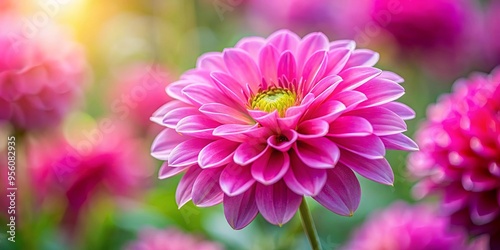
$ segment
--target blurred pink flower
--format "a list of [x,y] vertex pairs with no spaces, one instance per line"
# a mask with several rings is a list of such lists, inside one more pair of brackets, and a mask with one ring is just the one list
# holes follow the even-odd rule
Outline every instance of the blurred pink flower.
[[175,100],[166,104],[153,115],[152,120],[166,127],[153,142],[152,155],[158,159],[166,161],[160,170],[160,178],[167,178],[186,171],[178,186],[176,197],[179,207],[191,200],[199,207],[212,206],[222,202],[227,220],[233,228],[240,229],[249,224],[259,212],[270,223],[280,225],[289,221],[297,210],[304,196],[311,196],[328,209],[341,215],[350,216],[358,207],[361,193],[359,183],[352,170],[371,180],[392,186],[394,179],[392,169],[384,157],[386,149],[415,150],[417,144],[401,133],[406,130],[405,120],[415,117],[412,108],[394,101],[403,95],[402,78],[394,73],[373,68],[380,55],[370,50],[356,50],[354,42],[346,40],[330,42],[323,33],[312,33],[301,39],[294,33],[282,29],[266,39],[259,37],[247,37],[238,42],[236,47],[201,55],[196,68],[188,71],[177,81],[167,86],[167,93]]
[[[500,1],[491,1],[486,8],[486,12],[484,16],[485,20],[484,38],[486,39],[486,53],[482,53],[488,58],[485,58],[488,67],[490,68],[500,64],[500,10]],[[485,63],[484,61],[479,63]]]
[[139,232],[139,236],[137,240],[129,244],[125,248],[125,250],[194,250],[192,249],[201,250],[220,250],[225,249],[217,243],[203,240],[191,235],[184,233],[172,228],[163,230],[151,228],[145,228]]
[[131,65],[122,69],[115,74],[113,88],[110,94],[111,106],[111,111],[116,112],[119,117],[128,121],[134,124],[139,128],[146,130],[151,127],[150,117],[152,113],[165,103],[171,100],[165,93],[165,87],[171,82],[168,71],[163,67],[155,63],[149,64],[142,63]]
[[338,19],[337,10],[341,7],[337,1],[321,0],[312,0],[308,1],[294,0],[280,0],[276,1],[256,0],[245,1],[248,21],[253,28],[260,33],[267,34],[277,29],[284,28],[292,30],[300,34],[306,34],[313,31],[320,31],[329,34],[334,34],[335,29],[334,25]]
[[58,125],[64,115],[68,113],[82,90],[86,65],[82,48],[69,39],[56,27],[51,25],[41,28],[26,26],[21,17],[9,13],[0,15],[0,122],[7,121],[20,130],[26,130],[39,129]]
[[491,75],[475,74],[468,79],[459,80],[454,84],[453,93],[441,96],[437,104],[430,106],[427,113],[428,119],[421,127],[416,134],[417,142],[422,150],[409,156],[409,169],[413,175],[422,179],[415,188],[416,196],[421,197],[435,191],[442,195],[442,204],[443,212],[451,216],[451,223],[464,226],[473,234],[489,234],[497,241],[492,243],[492,249],[498,249],[500,245],[500,77],[500,69],[496,69]]
[[61,135],[47,135],[47,137],[35,139],[31,138],[27,149],[29,172],[35,196],[40,203],[53,200],[62,200],[67,202],[66,213],[62,222],[73,229],[78,222],[80,212],[94,197],[104,194],[110,197],[127,197],[135,195],[145,188],[143,183],[147,176],[151,174],[151,162],[148,157],[141,157],[140,150],[142,146],[141,141],[131,136],[131,130],[125,127],[119,127],[117,122],[86,132],[89,136],[72,144],[68,143]]
[[401,250],[426,250],[430,249],[449,250],[454,250],[467,249],[474,250],[487,249],[484,244],[475,244],[473,248],[467,245],[467,236],[466,232],[456,228],[450,228],[447,218],[439,217],[432,207],[425,205],[418,205],[412,206],[402,202],[397,202],[382,211],[377,212],[371,215],[368,219],[354,234],[347,244],[341,249],[348,250],[384,250],[388,249]]
[[405,60],[414,59],[424,68],[435,75],[443,77],[455,76],[470,66],[474,60],[466,60],[462,59],[475,57],[478,51],[477,44],[481,31],[481,23],[478,13],[478,7],[471,1],[465,0],[356,0],[347,4],[346,10],[340,13],[344,16],[343,21],[345,27],[343,33],[355,38],[357,42],[366,45],[384,42],[386,47],[389,42],[393,42],[400,57]]

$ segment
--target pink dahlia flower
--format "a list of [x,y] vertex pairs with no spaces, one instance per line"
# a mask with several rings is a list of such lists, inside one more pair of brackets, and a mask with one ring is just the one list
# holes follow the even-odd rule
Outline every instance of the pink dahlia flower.
[[145,228],[139,232],[138,239],[126,246],[124,250],[191,250],[195,249],[200,250],[220,250],[224,249],[222,246],[214,242],[203,240],[192,235],[186,234],[177,230],[172,228],[170,229],[163,230],[151,228]]
[[124,127],[118,127],[116,122],[86,132],[86,139],[79,140],[74,144],[70,144],[59,135],[50,135],[45,138],[31,139],[27,150],[29,171],[31,180],[38,202],[62,201],[66,203],[66,209],[63,223],[71,229],[74,229],[80,217],[81,212],[94,197],[98,197],[103,194],[113,198],[130,197],[136,194],[144,188],[143,181],[151,172],[149,167],[152,163],[145,157],[136,157],[142,146],[141,142],[133,137],[130,130]]
[[111,103],[111,111],[116,112],[120,119],[125,119],[145,130],[152,125],[149,119],[151,114],[165,103],[171,100],[164,92],[165,88],[170,81],[168,71],[161,66],[155,63],[149,64],[143,63],[126,67],[117,72],[114,81],[115,83],[110,95]]
[[451,250],[461,250],[465,249],[476,250],[485,249],[485,246],[480,247],[480,244],[475,244],[473,248],[467,245],[467,236],[466,232],[456,228],[451,229],[447,218],[439,217],[437,212],[431,207],[427,205],[421,205],[411,206],[402,202],[397,202],[382,211],[377,212],[371,215],[368,219],[354,234],[347,244],[341,249],[348,250],[383,250],[387,249],[402,250],[426,250],[430,249]]
[[304,196],[310,196],[330,210],[341,215],[350,216],[357,209],[360,199],[360,185],[353,171],[371,180],[389,185],[393,184],[394,177],[391,167],[384,157],[386,149],[415,150],[417,145],[402,133],[406,128],[405,119],[413,118],[414,114],[409,107],[394,101],[405,93],[400,84],[402,78],[393,73],[374,68],[379,55],[371,50],[356,50],[354,42],[345,40],[330,42],[323,33],[312,33],[301,39],[295,34],[285,30],[276,32],[266,39],[258,37],[244,38],[233,48],[205,54],[200,57],[195,68],[182,75],[180,80],[169,85],[166,92],[175,100],[163,106],[153,115],[152,120],[166,127],[153,142],[151,155],[165,162],[160,170],[160,178],[167,178],[186,171],[175,194],[179,207],[191,200],[199,207],[211,206],[223,202],[226,218],[233,228],[240,229],[250,223],[259,212],[270,223],[281,225],[290,220],[297,210]]
[[1,14],[0,19],[0,122],[8,122],[20,130],[40,129],[57,125],[70,110],[76,99],[80,94],[84,80],[84,74],[86,67],[84,55],[81,47],[76,44],[55,27],[50,25],[41,29],[31,25],[22,18],[9,14]]
[[442,194],[442,210],[451,217],[453,224],[465,226],[473,234],[489,234],[496,242],[492,242],[492,249],[498,249],[500,245],[500,77],[500,68],[490,75],[476,74],[467,79],[457,81],[454,85],[453,93],[442,96],[437,103],[428,109],[428,120],[424,123],[416,134],[417,142],[422,150],[409,156],[409,170],[416,176],[422,179],[415,189],[415,194],[419,197],[435,192]]

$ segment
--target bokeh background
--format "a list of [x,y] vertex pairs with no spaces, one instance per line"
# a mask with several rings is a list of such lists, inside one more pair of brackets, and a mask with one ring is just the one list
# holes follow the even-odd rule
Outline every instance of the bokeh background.
[[[49,41],[49,56],[64,54],[64,44],[73,42],[80,54],[66,57],[60,63],[80,68],[77,78],[78,92],[67,105],[71,106],[58,123],[34,129],[2,122],[0,132],[1,138],[15,135],[17,156],[16,183],[17,187],[16,242],[7,241],[5,189],[7,168],[1,170],[1,213],[0,249],[122,249],[140,237],[141,232],[153,228],[165,229],[172,228],[194,235],[196,239],[213,241],[227,249],[309,249],[298,215],[283,227],[274,226],[259,217],[243,230],[235,231],[225,221],[221,205],[209,208],[196,208],[191,202],[179,210],[175,202],[175,190],[180,177],[158,180],[157,173],[161,163],[149,155],[150,144],[160,129],[149,121],[149,115],[169,99],[164,92],[165,86],[178,78],[181,73],[195,66],[197,58],[204,52],[219,51],[232,46],[243,37],[252,35],[265,36],[281,28],[287,28],[301,35],[317,31],[323,32],[331,39],[355,39],[359,47],[371,49],[381,53],[377,67],[399,73],[405,80],[406,95],[399,100],[416,110],[416,118],[408,122],[407,135],[411,136],[425,116],[427,106],[436,101],[439,95],[450,91],[454,81],[474,71],[489,72],[500,62],[500,4],[496,1],[463,0],[417,1],[395,0],[284,1],[250,0],[59,0],[40,0],[10,1],[0,0],[0,18],[11,14],[17,17],[2,22],[2,30],[20,26],[21,34],[34,34],[31,43],[39,44],[38,35],[55,29],[65,37]],[[386,154],[396,175],[394,187],[386,186],[360,178],[362,189],[361,205],[353,217],[340,217],[313,202],[309,203],[324,249],[333,249],[345,244],[354,230],[372,213],[398,200],[414,203],[412,188],[414,181],[406,172],[406,152],[390,151]],[[6,152],[6,140],[2,139],[1,151]],[[70,169],[63,169],[64,163],[71,163]]]

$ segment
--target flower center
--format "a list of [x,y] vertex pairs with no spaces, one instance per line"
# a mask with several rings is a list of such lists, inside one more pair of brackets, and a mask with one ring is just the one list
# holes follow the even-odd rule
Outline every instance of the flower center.
[[276,88],[272,88],[265,91],[259,93],[253,97],[250,101],[250,106],[254,109],[262,110],[268,113],[278,109],[279,116],[284,117],[286,110],[290,107],[295,105],[296,99],[296,94],[288,89]]

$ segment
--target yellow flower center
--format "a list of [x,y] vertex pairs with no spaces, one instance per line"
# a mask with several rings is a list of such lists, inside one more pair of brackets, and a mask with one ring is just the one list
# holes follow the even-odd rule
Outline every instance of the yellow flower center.
[[265,91],[259,93],[253,97],[250,101],[250,106],[254,109],[262,110],[269,113],[275,110],[278,110],[279,116],[284,117],[286,110],[290,107],[295,105],[296,101],[296,94],[288,89],[276,88],[272,88]]

